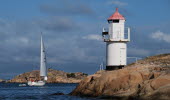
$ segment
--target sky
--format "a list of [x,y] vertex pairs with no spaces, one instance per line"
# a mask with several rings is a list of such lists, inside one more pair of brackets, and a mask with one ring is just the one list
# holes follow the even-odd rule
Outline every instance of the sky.
[[39,69],[40,51],[40,35],[42,31],[46,51],[47,61],[47,67],[68,72],[82,72],[92,74],[99,70],[99,66],[103,59],[105,59],[105,52],[106,46],[101,37],[102,29],[103,27],[108,28],[107,18],[115,12],[115,8],[118,7],[120,12],[126,19],[126,27],[131,27],[131,40],[128,44],[127,53],[128,57],[138,57],[143,58],[154,55],[166,53],[170,53],[170,7],[170,0],[101,0],[14,0],[1,0],[0,3],[0,78],[9,79],[19,74],[30,71]]

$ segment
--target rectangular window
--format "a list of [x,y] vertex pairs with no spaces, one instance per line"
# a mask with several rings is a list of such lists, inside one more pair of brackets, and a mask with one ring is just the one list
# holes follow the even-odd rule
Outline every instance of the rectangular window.
[[113,23],[119,23],[119,20],[113,20]]

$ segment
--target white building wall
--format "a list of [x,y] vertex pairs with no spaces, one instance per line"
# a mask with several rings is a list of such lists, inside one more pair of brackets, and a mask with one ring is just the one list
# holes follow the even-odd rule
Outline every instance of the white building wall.
[[122,42],[118,43],[120,42],[107,42],[106,51],[106,65],[109,66],[122,66],[126,65],[126,56],[127,58],[126,47],[127,49],[126,43]]
[[124,39],[124,24],[125,20],[119,20],[119,23],[110,23],[109,26],[109,33],[110,39],[112,39],[119,40]]

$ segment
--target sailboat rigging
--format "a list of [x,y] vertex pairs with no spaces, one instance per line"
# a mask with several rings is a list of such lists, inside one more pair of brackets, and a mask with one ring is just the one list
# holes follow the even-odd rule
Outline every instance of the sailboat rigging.
[[33,81],[35,80],[28,81],[28,85],[31,86],[41,86],[45,85],[45,84],[47,80],[47,73],[46,60],[45,49],[42,37],[42,34],[41,37],[41,44],[40,57],[40,80],[38,81]]

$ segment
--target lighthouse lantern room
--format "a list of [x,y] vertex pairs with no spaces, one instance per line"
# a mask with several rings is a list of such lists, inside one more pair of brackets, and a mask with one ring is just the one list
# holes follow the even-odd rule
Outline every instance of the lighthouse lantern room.
[[104,27],[103,30],[102,34],[104,42],[106,42],[106,70],[110,70],[119,69],[123,67],[127,64],[127,42],[131,41],[130,40],[130,28],[125,28],[125,18],[118,12],[118,8],[116,8],[116,10],[114,14],[108,18],[109,27],[108,31],[108,33]]

